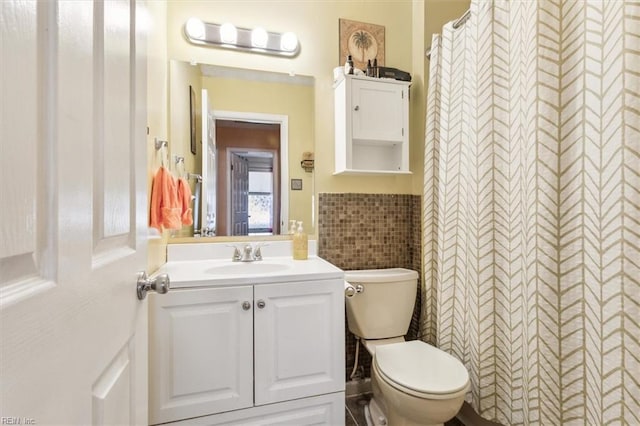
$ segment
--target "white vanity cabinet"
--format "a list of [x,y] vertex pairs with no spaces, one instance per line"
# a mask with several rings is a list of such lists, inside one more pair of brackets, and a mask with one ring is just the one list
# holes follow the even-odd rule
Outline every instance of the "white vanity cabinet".
[[181,424],[341,424],[344,420],[344,287],[341,279],[315,279],[242,285],[217,284],[208,287],[206,282],[186,283],[164,295],[150,294],[149,310],[150,324],[150,424],[173,422]]
[[348,75],[334,84],[335,144],[335,174],[409,174],[409,82]]

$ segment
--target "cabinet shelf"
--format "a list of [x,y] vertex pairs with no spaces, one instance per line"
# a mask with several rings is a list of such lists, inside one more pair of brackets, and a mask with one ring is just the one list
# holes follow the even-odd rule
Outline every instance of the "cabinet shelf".
[[345,169],[343,170],[334,172],[333,175],[410,175],[413,173],[410,171],[397,171],[377,170],[355,169]]

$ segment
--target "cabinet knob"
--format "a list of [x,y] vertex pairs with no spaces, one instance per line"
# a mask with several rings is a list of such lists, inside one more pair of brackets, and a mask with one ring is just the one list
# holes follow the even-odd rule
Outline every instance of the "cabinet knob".
[[263,309],[264,308],[266,304],[264,300],[258,300],[257,305],[257,306],[259,309]]
[[242,304],[242,309],[245,310],[249,310],[251,307],[251,303],[248,301],[244,301]]
[[355,111],[359,111],[359,107],[357,104],[354,108]]

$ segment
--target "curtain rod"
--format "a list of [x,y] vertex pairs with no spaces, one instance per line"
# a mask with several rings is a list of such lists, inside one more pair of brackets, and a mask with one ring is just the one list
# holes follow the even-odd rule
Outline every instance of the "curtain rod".
[[[457,19],[457,20],[453,22],[453,28],[456,29],[460,28],[469,19],[471,15],[471,13],[470,9],[467,9],[462,16]],[[429,46],[426,51],[425,54],[428,59],[430,59],[431,51],[431,46]]]

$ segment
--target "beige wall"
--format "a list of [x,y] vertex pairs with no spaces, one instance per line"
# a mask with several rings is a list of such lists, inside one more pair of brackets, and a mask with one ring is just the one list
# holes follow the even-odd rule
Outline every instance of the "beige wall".
[[[414,176],[385,177],[373,176],[333,176],[333,106],[332,69],[344,62],[344,58],[338,58],[338,18],[344,18],[377,24],[385,26],[386,65],[412,72],[412,21],[413,1],[371,1],[367,2],[339,1],[242,1],[242,7],[238,7],[238,2],[221,0],[216,2],[192,1],[173,1],[168,3],[168,56],[173,59],[190,60],[212,64],[314,76],[316,80],[315,97],[315,127],[316,157],[315,192],[344,192],[411,193],[413,177],[422,175],[420,162]],[[231,22],[240,27],[252,28],[256,26],[262,26],[271,31],[293,31],[298,35],[302,50],[296,58],[290,59],[190,45],[183,36],[184,21],[193,16],[216,23]]]
[[[316,147],[315,192],[400,193],[421,194],[423,179],[424,124],[428,63],[425,57],[425,48],[431,44],[431,34],[440,31],[443,24],[460,16],[468,7],[471,0],[374,0],[352,1],[322,0],[296,2],[281,0],[244,0],[240,8],[237,1],[226,0],[206,1],[171,0],[166,2],[156,1],[149,2],[152,14],[154,38],[165,39],[168,58],[227,66],[315,76],[314,136]],[[338,57],[338,18],[343,18],[377,24],[385,26],[386,50],[386,65],[409,71],[412,75],[410,129],[410,165],[413,176],[333,176],[333,106],[332,69],[343,63],[344,59]],[[288,59],[191,45],[184,39],[182,29],[185,21],[192,16],[218,23],[231,22],[240,27],[262,26],[271,31],[293,31],[299,36],[302,51],[296,58]],[[154,105],[166,105],[166,63],[163,70],[154,69],[153,73],[164,73],[165,87],[151,87],[163,78],[158,75],[153,75],[154,83],[150,82],[150,98],[159,99]],[[150,265],[157,263],[152,260],[154,251],[150,252]],[[164,120],[166,135],[166,111],[160,121]],[[166,19],[166,28],[162,28],[162,19]]]
[[[202,138],[201,95],[202,81],[199,69],[184,62],[176,61],[169,61],[169,83],[168,106],[170,120],[168,124],[171,157],[169,167],[178,175],[185,173],[200,173],[202,160]],[[191,144],[190,85],[193,90],[196,122],[195,130],[196,134],[196,156],[191,153]],[[193,226],[183,226],[179,231],[175,231],[173,236],[178,237],[193,236]],[[184,157],[184,163],[180,165],[176,164],[175,157]],[[195,180],[189,179],[192,194],[195,190]]]
[[[159,165],[160,157],[154,146],[154,137],[163,140],[168,140],[168,79],[166,11],[166,5],[162,2],[152,2],[146,3],[149,16],[148,24],[150,25],[147,43],[147,123],[148,127],[147,150],[148,187],[150,190],[152,178]],[[164,235],[159,237],[149,239],[148,250],[148,261],[147,270],[150,274],[166,262],[166,248],[168,236]],[[149,189],[148,196],[152,193]]]

